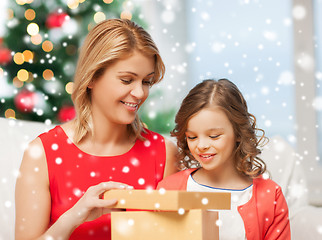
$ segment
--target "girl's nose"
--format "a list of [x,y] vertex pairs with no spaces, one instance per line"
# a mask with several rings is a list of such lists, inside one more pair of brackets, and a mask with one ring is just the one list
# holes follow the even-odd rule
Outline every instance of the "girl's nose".
[[197,146],[200,151],[204,151],[209,149],[210,147],[209,143],[207,142],[209,141],[204,140],[200,139],[202,140],[199,140],[198,145],[199,146]]

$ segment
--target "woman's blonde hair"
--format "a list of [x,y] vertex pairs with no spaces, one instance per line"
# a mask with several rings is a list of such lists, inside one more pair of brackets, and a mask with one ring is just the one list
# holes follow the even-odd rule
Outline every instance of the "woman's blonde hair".
[[[204,108],[210,108],[214,106],[219,107],[226,115],[232,124],[236,138],[235,155],[235,168],[242,174],[251,177],[256,177],[264,173],[266,169],[266,165],[261,158],[257,157],[261,152],[260,148],[266,139],[264,130],[263,130],[256,127],[256,120],[255,116],[249,113],[246,101],[236,85],[227,79],[222,79],[218,80],[205,80],[194,87],[184,99],[178,112],[175,119],[176,126],[170,135],[177,137],[177,144],[180,150],[180,166],[182,169],[200,166],[189,150],[185,134],[188,122],[191,118],[194,115]],[[261,132],[260,136],[256,136],[258,132]]]
[[[81,48],[74,78],[74,88],[71,96],[76,110],[77,116],[75,120],[76,128],[74,140],[77,144],[87,133],[92,133],[91,104],[91,92],[88,86],[102,75],[108,66],[118,60],[130,56],[134,51],[138,51],[144,55],[154,57],[155,61],[154,78],[152,85],[162,80],[165,72],[165,67],[156,45],[149,34],[141,27],[129,20],[123,19],[110,19],[102,22],[95,26],[88,34]],[[128,130],[138,138],[142,138],[141,133],[143,129],[143,125],[137,114],[134,121],[128,126]]]

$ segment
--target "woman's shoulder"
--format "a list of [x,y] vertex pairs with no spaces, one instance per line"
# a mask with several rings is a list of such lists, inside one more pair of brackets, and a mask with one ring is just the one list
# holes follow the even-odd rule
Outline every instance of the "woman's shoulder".
[[141,133],[142,136],[147,139],[151,139],[158,140],[156,139],[164,140],[164,137],[160,134],[151,130],[150,130],[146,128],[145,127]]

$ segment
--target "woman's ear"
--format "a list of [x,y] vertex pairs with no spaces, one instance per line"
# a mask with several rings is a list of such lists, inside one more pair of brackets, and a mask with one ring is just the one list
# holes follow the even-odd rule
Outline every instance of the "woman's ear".
[[93,79],[92,81],[90,81],[89,85],[87,87],[88,89],[92,89],[94,84],[94,83]]

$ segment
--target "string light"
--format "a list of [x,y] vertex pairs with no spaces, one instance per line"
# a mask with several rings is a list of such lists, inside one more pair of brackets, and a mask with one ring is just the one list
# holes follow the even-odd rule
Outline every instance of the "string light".
[[72,94],[73,90],[73,82],[70,82],[66,84],[65,89],[68,94]]
[[33,36],[39,33],[39,26],[35,23],[30,23],[27,27],[27,31],[29,35]]
[[8,20],[10,20],[14,18],[14,11],[13,10],[9,8],[7,11],[7,16]]
[[30,4],[35,0],[16,0],[16,3],[20,5],[29,4]]
[[120,19],[126,19],[131,20],[132,19],[132,15],[131,12],[125,10],[125,11],[122,12],[120,17],[122,18]]
[[51,80],[54,76],[54,74],[52,70],[48,69],[47,69],[43,71],[43,78],[46,80]]
[[24,83],[25,82],[20,81],[17,77],[14,77],[13,81],[13,85],[17,88],[19,88],[23,87]]
[[25,12],[25,18],[30,21],[34,20],[36,15],[35,11],[32,9],[27,9]]
[[5,117],[8,118],[14,118],[15,120],[15,111],[14,110],[9,108],[9,110],[8,108],[5,112]]
[[76,9],[79,5],[79,0],[68,0],[67,2],[67,6],[71,9]]
[[25,62],[29,62],[33,60],[33,56],[34,56],[32,52],[30,50],[26,50],[21,54],[23,54],[24,60]]
[[21,81],[27,81],[29,77],[29,75],[28,71],[24,69],[20,69],[17,74],[18,79]]
[[13,58],[14,62],[18,65],[22,65],[24,62],[25,61],[24,56],[21,52],[17,52],[17,54],[16,52]]
[[27,81],[28,83],[33,81],[34,79],[33,75],[30,71],[28,74],[29,76]]
[[70,56],[75,55],[77,52],[77,47],[74,45],[70,45],[66,47],[66,53]]
[[106,19],[106,15],[102,12],[97,12],[96,14],[95,12],[94,19],[95,23],[99,23],[105,20]]
[[52,51],[53,47],[53,45],[51,41],[47,40],[45,41],[44,41],[42,45],[42,49],[46,52],[48,52]]
[[31,41],[34,45],[38,45],[41,44],[42,40],[42,36],[39,34],[35,34],[37,35],[31,36]]

